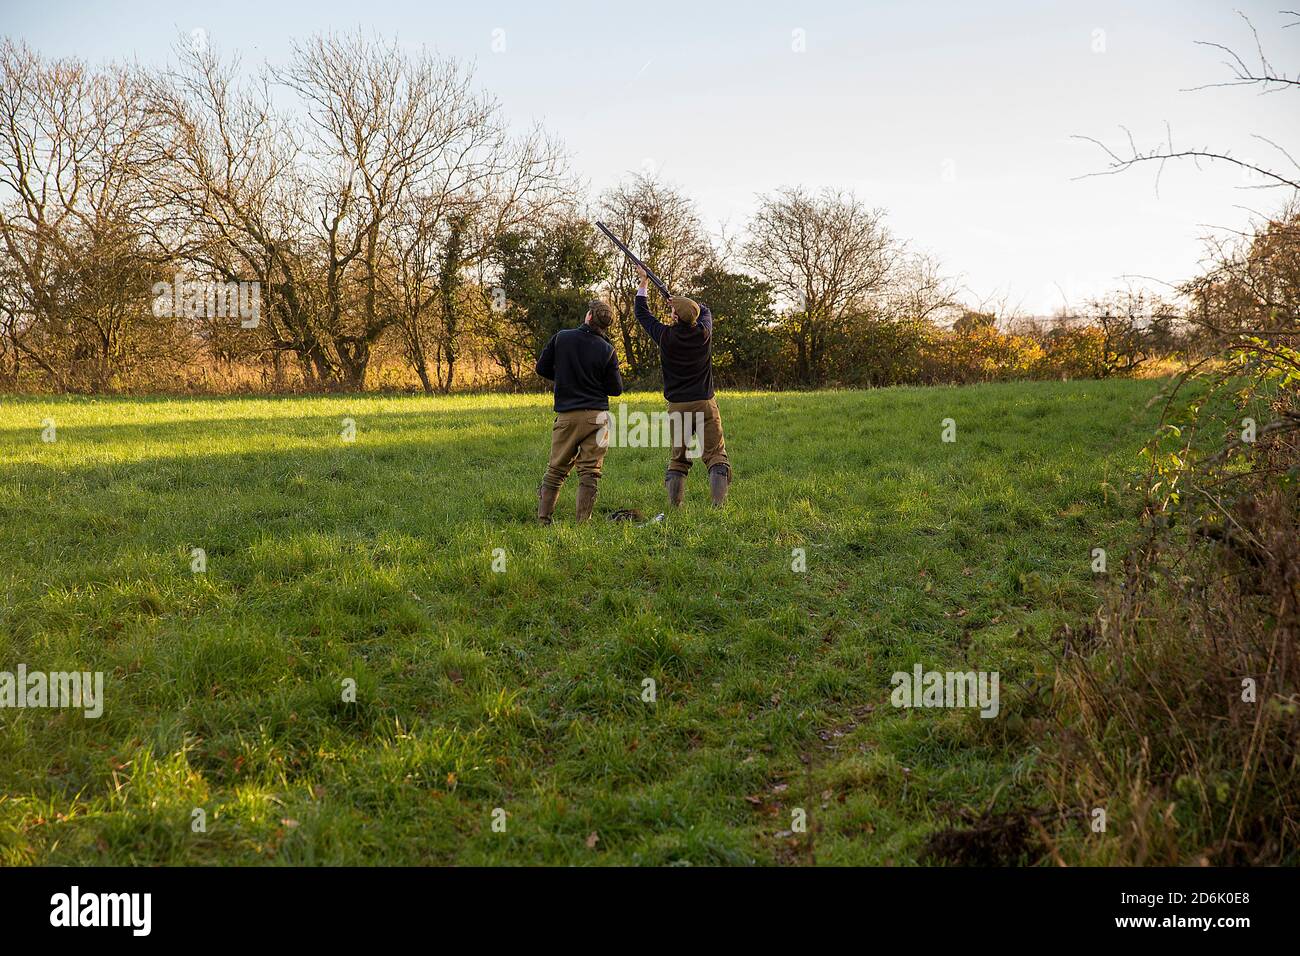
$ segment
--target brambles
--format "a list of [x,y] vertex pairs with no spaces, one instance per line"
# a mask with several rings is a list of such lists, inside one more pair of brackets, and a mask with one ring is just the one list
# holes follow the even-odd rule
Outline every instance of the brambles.
[[1147,447],[1143,533],[1096,619],[1080,637],[1086,652],[1066,655],[1058,683],[1063,744],[1050,773],[1061,808],[1109,804],[1117,840],[1076,843],[1081,859],[1140,864],[1274,864],[1300,861],[1300,379],[1295,302],[1300,301],[1300,221],[1291,211],[1262,225],[1248,242],[1225,251],[1209,276],[1188,285],[1207,317],[1201,331],[1219,346],[1211,373],[1181,378],[1176,386],[1195,395],[1184,413],[1170,418]]

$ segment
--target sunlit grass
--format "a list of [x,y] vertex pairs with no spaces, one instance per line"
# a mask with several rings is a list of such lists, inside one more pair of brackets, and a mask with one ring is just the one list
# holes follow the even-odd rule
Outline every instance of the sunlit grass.
[[[1092,547],[1121,555],[1133,505],[1117,495],[1155,415],[1142,409],[1159,382],[1117,381],[799,394],[724,393],[720,398],[736,479],[726,511],[709,509],[702,468],[690,477],[685,510],[647,528],[602,520],[615,507],[661,512],[664,449],[611,449],[593,523],[574,527],[572,480],[550,529],[531,522],[551,418],[542,396],[141,399],[11,398],[0,401],[0,670],[105,670],[105,716],[89,721],[78,712],[0,710],[0,863],[582,863],[915,862],[926,837],[954,811],[1035,801],[1033,716],[1021,692],[1045,666],[1044,644],[1057,623],[1090,606]],[[1001,671],[1003,717],[889,708],[889,675],[916,664]],[[814,837],[786,836],[795,806],[807,810]],[[630,395],[632,409],[661,410],[657,395]],[[941,419],[957,420],[957,443],[940,442]],[[192,548],[206,552],[207,573],[191,573]],[[793,548],[806,549],[807,573],[791,571]],[[343,418],[355,420],[356,442],[342,441]],[[42,442],[43,420],[54,419],[57,441]],[[642,701],[645,679],[655,680],[657,703]],[[491,827],[496,807],[507,812],[505,833]],[[505,549],[506,572],[491,570],[496,548]],[[343,701],[343,681],[356,681],[356,703]],[[193,831],[194,809],[206,811],[206,832]]]

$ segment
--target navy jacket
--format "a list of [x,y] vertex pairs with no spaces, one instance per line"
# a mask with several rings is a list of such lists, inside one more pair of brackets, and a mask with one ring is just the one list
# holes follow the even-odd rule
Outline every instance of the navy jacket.
[[561,330],[545,345],[536,365],[536,373],[554,383],[554,408],[556,412],[587,410],[609,410],[608,397],[620,395],[624,389],[614,346],[586,323],[576,328]]
[[660,347],[665,397],[669,402],[685,402],[706,400],[714,397],[711,348],[712,314],[706,305],[699,303],[700,314],[693,326],[680,323],[666,325],[656,320],[649,309],[646,296],[638,294],[635,300],[635,314],[641,326]]

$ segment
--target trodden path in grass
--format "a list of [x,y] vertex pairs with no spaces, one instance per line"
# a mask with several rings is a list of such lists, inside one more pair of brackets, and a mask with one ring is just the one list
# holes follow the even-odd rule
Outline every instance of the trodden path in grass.
[[[0,404],[0,671],[104,671],[103,716],[71,710],[0,709],[0,863],[519,863],[911,863],[956,813],[1034,805],[1040,686],[1051,672],[1045,648],[1057,626],[1092,607],[1092,548],[1120,561],[1137,502],[1122,493],[1155,418],[1156,381],[1092,381],[798,394],[720,393],[736,479],[725,511],[710,509],[702,466],[691,475],[684,509],[644,528],[602,519],[616,507],[661,512],[666,449],[611,448],[594,522],[575,527],[571,477],[551,528],[534,525],[535,489],[545,463],[551,417],[546,396],[384,397],[250,399],[4,398]],[[1001,713],[891,707],[890,675],[923,667],[1000,672]],[[657,395],[628,395],[631,410],[661,410]],[[944,418],[955,422],[956,442],[941,441]]]

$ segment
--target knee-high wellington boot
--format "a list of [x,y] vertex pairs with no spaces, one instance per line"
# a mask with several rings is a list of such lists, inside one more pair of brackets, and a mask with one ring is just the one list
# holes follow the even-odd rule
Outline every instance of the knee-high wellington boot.
[[666,474],[665,486],[669,503],[674,508],[679,507],[684,499],[686,475],[675,471],[671,471]]
[[722,507],[725,503],[731,479],[730,468],[726,465],[719,464],[709,469],[709,481],[712,504],[716,507]]
[[591,516],[598,491],[597,486],[579,485],[577,490],[576,501],[576,522],[581,523],[587,521]]
[[552,516],[560,490],[556,488],[551,488],[543,484],[538,488],[538,506],[537,517],[540,524],[545,525],[551,524]]

